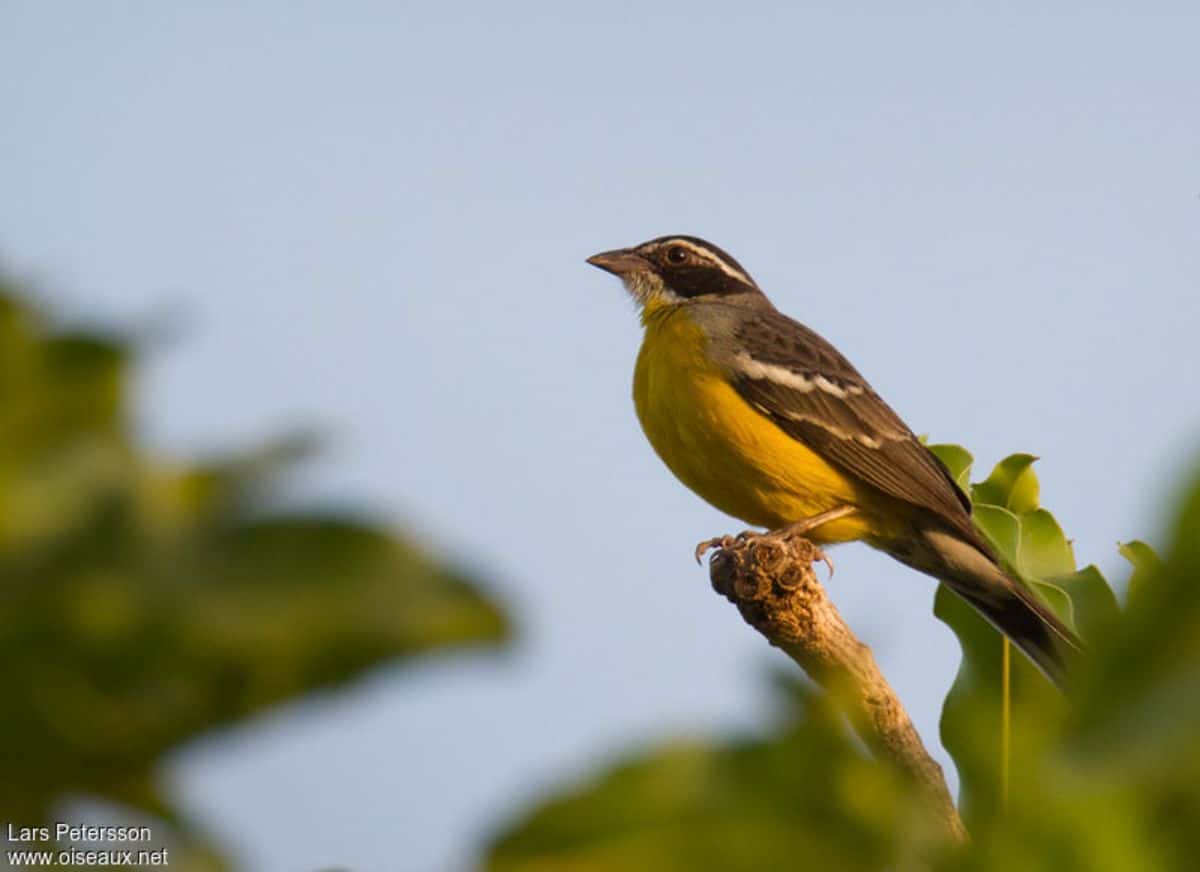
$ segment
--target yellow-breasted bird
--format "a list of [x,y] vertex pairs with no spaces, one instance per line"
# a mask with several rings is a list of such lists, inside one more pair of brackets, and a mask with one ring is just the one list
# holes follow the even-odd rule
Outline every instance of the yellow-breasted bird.
[[640,422],[656,453],[682,482],[715,507],[754,526],[780,531],[790,528],[819,544],[860,540],[941,581],[1005,634],[1057,685],[1063,683],[1067,651],[1082,647],[1073,633],[1003,568],[971,519],[971,504],[944,466],[833,346],[808,328],[778,311],[739,263],[715,245],[691,236],[664,236],[631,248],[594,254],[587,262],[618,276],[640,306],[645,333],[635,369],[633,395]]

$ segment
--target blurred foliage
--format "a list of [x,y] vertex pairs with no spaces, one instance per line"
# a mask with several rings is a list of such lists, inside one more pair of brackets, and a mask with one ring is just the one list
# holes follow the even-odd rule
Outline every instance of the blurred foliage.
[[[1017,576],[1089,644],[1102,634],[1119,613],[1115,595],[1096,566],[1077,568],[1073,547],[1053,515],[1039,505],[1040,486],[1033,468],[1035,456],[1016,453],[999,462],[984,482],[968,485],[973,459],[961,446],[930,445],[972,497],[974,520],[1013,575]],[[942,585],[935,596],[934,613],[954,631],[964,651],[963,662],[944,705],[941,724],[941,741],[955,761],[960,778],[960,808],[969,829],[978,818],[995,815],[999,810],[1000,784],[1002,636],[970,606]],[[1043,728],[1048,717],[1061,718],[1068,703],[1022,654],[1014,650],[1011,657],[1012,742],[1013,770],[1019,773],[1022,760],[1038,759],[1039,747],[1051,734]]]
[[1031,455],[1007,457],[983,482],[970,486],[971,455],[959,446],[933,446],[975,502],[979,523],[1014,571],[1083,635],[1090,650],[1075,664],[1069,697],[1058,694],[1018,651],[1013,654],[1013,764],[1010,801],[1004,809],[999,801],[1001,637],[947,592],[938,592],[934,608],[963,644],[963,661],[943,713],[942,736],[960,771],[964,815],[973,836],[966,847],[943,842],[919,796],[889,764],[869,759],[825,695],[796,685],[788,716],[762,738],[667,745],[640,753],[589,783],[567,789],[512,824],[489,848],[484,865],[495,872],[572,869],[599,872],[633,869],[690,870],[796,869],[1129,872],[1195,869],[1200,850],[1200,477],[1187,492],[1163,560],[1141,541],[1120,546],[1135,569],[1124,609],[1096,566],[1077,567],[1071,544],[1054,518],[1041,505]]
[[137,445],[127,406],[133,357],[126,342],[95,332],[57,332],[9,286],[0,285],[0,598],[0,675],[0,820],[31,826],[46,823],[66,796],[88,795],[124,804],[169,822],[180,839],[196,834],[159,789],[155,773],[165,754],[207,731],[242,720],[261,709],[349,681],[373,666],[453,646],[500,642],[508,633],[506,616],[469,579],[436,563],[399,534],[332,512],[273,512],[265,506],[269,486],[306,447],[293,439],[209,464],[185,465],[150,456]]
[[921,792],[896,768],[873,761],[847,731],[843,720],[826,698],[797,683],[781,682],[781,697],[788,709],[779,728],[767,738],[715,743],[676,743],[621,764],[596,782],[547,803],[495,843],[487,867],[498,872],[527,872],[569,869],[573,872],[612,872],[616,870],[756,870],[790,868],[833,870],[920,868],[919,860],[938,839],[937,824],[919,799]]
[[[1118,613],[1102,610],[1094,623],[1078,621],[1090,649],[1067,702],[1039,710],[1018,696],[1013,703],[1024,707],[1025,752],[1014,757],[1013,798],[1007,811],[978,816],[973,823],[975,846],[964,868],[987,870],[1006,868],[1040,870],[1192,870],[1200,853],[1200,477],[1186,491],[1162,561],[1142,542],[1121,551],[1134,562],[1134,574],[1125,609]],[[971,738],[982,744],[986,739],[974,732]]]

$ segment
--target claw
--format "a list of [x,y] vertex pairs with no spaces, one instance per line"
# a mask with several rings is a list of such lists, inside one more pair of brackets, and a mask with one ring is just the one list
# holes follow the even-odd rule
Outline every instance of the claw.
[[[704,540],[697,544],[694,550],[694,556],[698,565],[702,565],[704,557],[711,549],[728,548],[735,544],[741,544],[756,539],[764,539],[773,538],[784,540],[793,535],[800,535],[795,531],[789,528],[763,533],[751,530],[745,530],[734,536],[724,535]],[[824,562],[828,569],[830,578],[834,576],[835,566],[833,560],[823,549],[818,549],[815,556],[817,560]]]
[[818,549],[817,558],[824,562],[828,569],[830,579],[834,576],[834,563],[825,551]]
[[714,537],[700,542],[695,546],[694,556],[698,565],[702,565],[703,558],[708,551],[719,546],[721,541],[725,537]]
[[758,535],[750,531],[745,531],[737,536],[723,535],[705,540],[697,544],[694,553],[695,558],[698,564],[702,563],[703,558],[707,552],[715,548],[728,548],[737,543],[745,542],[748,537]]

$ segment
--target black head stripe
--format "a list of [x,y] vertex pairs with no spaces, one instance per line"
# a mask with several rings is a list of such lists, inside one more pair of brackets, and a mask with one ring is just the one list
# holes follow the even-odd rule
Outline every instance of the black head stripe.
[[696,249],[707,252],[717,260],[722,261],[735,270],[753,281],[747,272],[737,260],[718,246],[701,238],[693,236],[677,234],[659,237],[643,244],[643,247],[665,247],[672,241],[681,241],[689,244]]
[[663,266],[659,271],[665,285],[676,294],[686,299],[705,295],[724,295],[753,292],[758,291],[755,286],[746,284],[715,266],[703,265]]
[[[757,286],[737,261],[719,247],[698,237],[683,235],[669,235],[650,240],[638,247],[657,266],[656,270],[667,287],[679,296],[689,298],[707,295],[724,295],[759,292]],[[670,256],[674,248],[683,248],[691,255],[683,262],[675,263]]]

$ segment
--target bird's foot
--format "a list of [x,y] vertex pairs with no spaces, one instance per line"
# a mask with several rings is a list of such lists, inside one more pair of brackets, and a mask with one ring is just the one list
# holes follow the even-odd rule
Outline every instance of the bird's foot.
[[[697,563],[701,563],[705,554],[712,549],[727,549],[736,545],[757,541],[772,540],[781,543],[793,538],[807,538],[806,534],[824,524],[857,512],[856,506],[844,505],[810,517],[778,529],[763,533],[747,530],[735,536],[726,535],[702,541],[695,548],[694,555]],[[823,561],[828,568],[831,578],[834,572],[834,562],[821,548],[814,546],[815,550],[814,559]]]
[[724,535],[704,540],[698,543],[694,550],[694,556],[698,564],[702,563],[703,557],[712,549],[727,549],[739,543],[748,541],[750,537],[761,535],[752,531],[746,530],[736,536]]
[[[698,565],[709,551],[715,549],[719,550],[757,542],[770,541],[783,543],[793,538],[804,538],[803,534],[813,526],[802,527],[801,524],[787,526],[773,531],[761,532],[746,530],[736,535],[726,535],[710,538],[697,544],[694,555]],[[823,549],[814,545],[813,559],[823,561],[829,570],[829,577],[834,576],[834,562]]]

